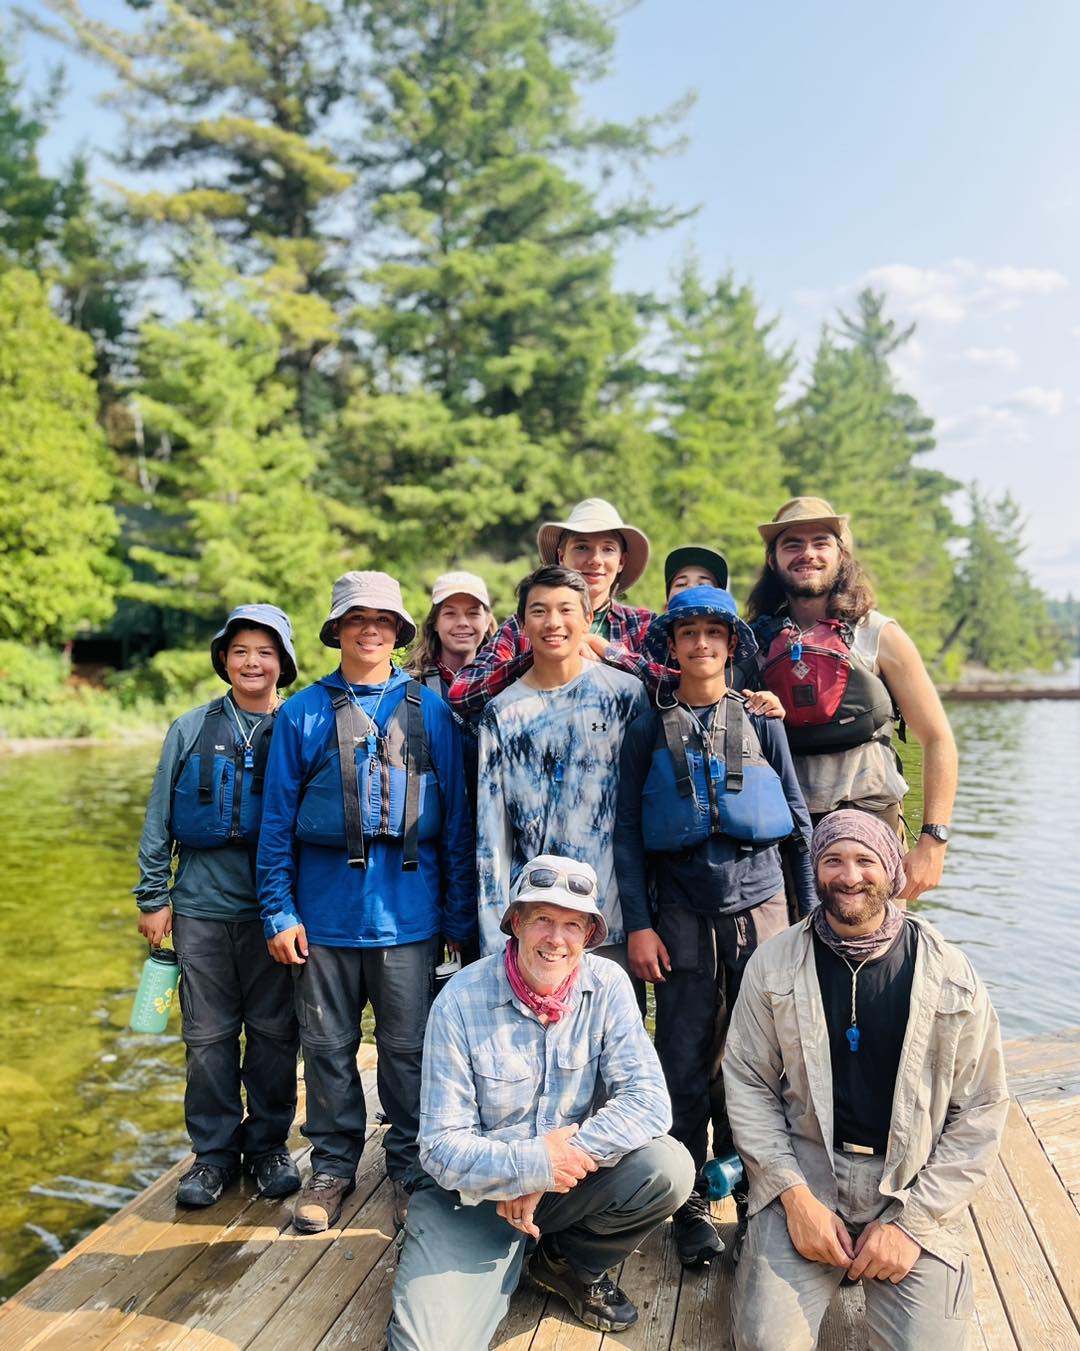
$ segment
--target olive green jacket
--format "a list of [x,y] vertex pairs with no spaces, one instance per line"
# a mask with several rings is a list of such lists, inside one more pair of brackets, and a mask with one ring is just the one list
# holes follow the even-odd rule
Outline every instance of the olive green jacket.
[[[984,987],[964,955],[927,922],[909,916],[919,931],[907,1026],[898,1070],[881,1190],[886,1203],[880,1220],[895,1223],[927,1250],[955,1267],[966,1251],[963,1214],[997,1160],[1009,1099],[997,1017]],[[834,1210],[837,1205],[837,1183],[833,1160],[833,1105],[830,1046],[813,951],[812,919],[806,919],[762,945],[747,964],[728,1034],[723,1064],[729,1122],[749,1178],[751,1216],[792,1186],[805,1183],[819,1200]]]

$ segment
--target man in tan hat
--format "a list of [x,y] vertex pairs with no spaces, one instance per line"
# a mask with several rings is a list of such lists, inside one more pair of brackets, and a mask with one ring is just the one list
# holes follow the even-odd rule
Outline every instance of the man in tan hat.
[[771,521],[757,527],[766,547],[766,563],[748,601],[748,615],[758,641],[764,682],[785,704],[787,734],[805,800],[814,822],[837,808],[854,807],[879,815],[903,838],[902,803],[907,787],[891,745],[894,716],[897,711],[923,747],[924,822],[919,840],[904,860],[906,882],[897,899],[913,899],[941,882],[957,779],[957,753],[948,720],[916,646],[895,620],[877,611],[872,586],[855,557],[848,518],[835,512],[825,499],[803,496],[786,501]]
[[450,711],[440,698],[393,665],[392,654],[416,635],[397,582],[382,572],[348,572],[336,581],[320,640],[341,653],[339,669],[290,699],[278,715],[267,770],[257,868],[259,902],[271,956],[296,968],[293,984],[307,1084],[307,1118],[302,1130],[312,1143],[312,1174],[295,1202],[294,1224],[305,1233],[334,1226],[352,1189],[367,1130],[364,1095],[356,1063],[362,1013],[369,1000],[375,1014],[379,1097],[390,1126],[383,1144],[399,1217],[420,1173],[416,1147],[423,1033],[433,991],[436,938],[441,931],[454,946],[470,941],[476,930],[474,853],[460,746]]
[[636,1008],[628,977],[614,964],[589,955],[607,940],[594,870],[586,863],[547,853],[527,860],[501,917],[500,949],[456,975],[434,1003],[425,1042],[419,1149],[426,1174],[414,1195],[394,1288],[387,1342],[392,1351],[470,1351],[488,1346],[518,1281],[529,1236],[539,1241],[527,1264],[531,1282],[564,1298],[580,1321],[599,1331],[620,1331],[635,1322],[638,1310],[608,1274],[687,1198],[693,1167],[684,1147],[664,1133],[670,1121],[668,1096],[655,1052]]
[[[649,542],[644,532],[623,522],[616,508],[602,498],[589,498],[577,504],[565,520],[544,522],[538,532],[538,547],[542,563],[558,564],[581,573],[588,587],[592,616],[581,654],[640,674],[638,659],[653,612],[621,603],[616,597],[641,577],[649,560]],[[505,621],[496,634],[456,677],[449,691],[450,703],[461,716],[477,717],[491,699],[532,668],[532,647],[516,614]]]

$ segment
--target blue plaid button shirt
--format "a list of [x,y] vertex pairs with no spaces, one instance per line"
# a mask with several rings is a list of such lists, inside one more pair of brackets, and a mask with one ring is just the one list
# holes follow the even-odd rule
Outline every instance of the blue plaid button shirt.
[[552,1189],[554,1178],[543,1135],[575,1122],[581,1126],[572,1141],[602,1166],[612,1166],[631,1151],[666,1133],[671,1123],[670,1102],[658,1058],[643,1025],[629,979],[615,962],[584,955],[566,1015],[546,1027],[513,996],[505,971],[502,951],[464,968],[437,998],[429,1018],[424,1048],[419,1137],[420,1162],[442,1188],[459,1192],[466,1203],[501,1200]]

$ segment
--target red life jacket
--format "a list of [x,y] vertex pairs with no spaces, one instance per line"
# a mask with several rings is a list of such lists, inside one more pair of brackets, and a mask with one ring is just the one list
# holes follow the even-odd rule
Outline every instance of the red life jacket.
[[779,697],[786,711],[785,726],[791,751],[798,755],[847,750],[874,740],[890,741],[894,711],[892,696],[884,682],[851,653],[852,629],[843,620],[827,619],[802,632],[788,619],[765,647],[763,658],[763,684]]

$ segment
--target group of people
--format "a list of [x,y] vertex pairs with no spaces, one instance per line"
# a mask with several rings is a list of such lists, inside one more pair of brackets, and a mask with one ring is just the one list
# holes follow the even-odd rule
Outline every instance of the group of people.
[[[949,724],[914,643],[875,603],[846,519],[820,498],[798,497],[760,526],[765,562],[741,618],[720,551],[688,544],[665,559],[666,608],[658,615],[619,599],[646,569],[650,542],[605,500],[592,498],[538,530],[539,566],[519,583],[516,612],[497,628],[484,580],[466,571],[440,576],[419,635],[395,580],[383,572],[348,572],[336,581],[320,640],[340,653],[336,670],[282,701],[297,673],[289,617],[265,602],[237,607],[211,642],[211,663],[229,691],[174,722],[164,743],[140,845],[139,930],[154,945],[173,932],[187,1059],[185,1117],[196,1159],[177,1187],[180,1205],[212,1206],[245,1168],[265,1197],[296,1195],[292,1224],[304,1233],[336,1226],[354,1184],[368,1129],[357,1055],[366,1005],[374,1015],[385,1162],[402,1239],[387,1340],[392,1351],[478,1351],[488,1345],[523,1270],[594,1329],[622,1331],[638,1313],[610,1272],[668,1216],[681,1262],[696,1267],[722,1252],[703,1177],[710,1151],[742,1160],[733,1340],[737,1348],[809,1348],[839,1282],[864,1278],[872,1347],[963,1346],[972,1304],[962,1236],[965,1208],[993,1165],[1008,1103],[996,1017],[968,960],[905,906],[941,878],[958,767]],[[910,850],[902,808],[907,787],[892,742],[898,718],[923,745],[924,825]],[[286,1143],[295,1112],[297,1049],[303,1052],[311,1171],[303,1183]],[[655,1042],[644,1028],[647,983],[655,989]],[[457,971],[435,998],[436,967]]]

